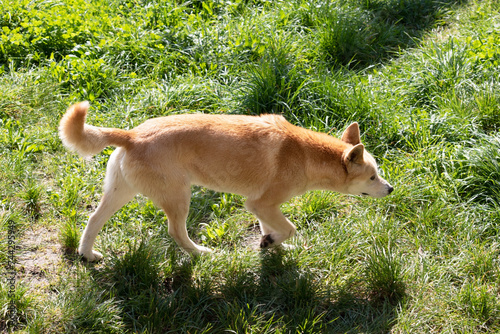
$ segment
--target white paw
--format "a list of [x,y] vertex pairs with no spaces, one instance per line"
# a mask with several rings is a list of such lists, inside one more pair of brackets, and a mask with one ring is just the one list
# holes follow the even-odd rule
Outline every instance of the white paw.
[[288,250],[292,250],[298,248],[294,245],[289,244],[285,243],[283,243],[280,245],[284,248],[282,249]]
[[212,253],[213,251],[212,249],[202,246],[196,245],[196,248],[191,250],[190,249],[190,253],[195,254],[197,255],[202,254]]
[[88,262],[95,262],[100,260],[104,257],[103,256],[100,252],[93,250],[89,253],[83,253],[79,251],[79,254],[83,256]]

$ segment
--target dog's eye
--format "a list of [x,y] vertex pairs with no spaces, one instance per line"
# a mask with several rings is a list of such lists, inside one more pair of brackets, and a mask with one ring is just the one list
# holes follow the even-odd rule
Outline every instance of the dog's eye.
[[369,179],[373,181],[374,179],[375,181],[376,176],[374,175]]

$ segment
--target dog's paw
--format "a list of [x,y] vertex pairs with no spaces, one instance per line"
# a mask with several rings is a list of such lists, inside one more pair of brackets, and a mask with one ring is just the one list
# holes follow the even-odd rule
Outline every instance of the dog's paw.
[[274,243],[274,239],[272,238],[270,234],[267,234],[262,237],[260,244],[260,248],[267,248],[273,244]]
[[197,245],[196,248],[197,249],[192,250],[190,253],[198,255],[204,254],[213,253],[213,250],[207,247]]
[[84,259],[89,262],[96,262],[102,259],[103,257],[103,256],[100,252],[93,250],[92,249],[91,253],[84,254],[84,253],[79,252],[80,255],[83,256]]
[[289,244],[285,243],[282,243],[281,246],[283,249],[288,250],[292,250],[298,248],[294,245]]

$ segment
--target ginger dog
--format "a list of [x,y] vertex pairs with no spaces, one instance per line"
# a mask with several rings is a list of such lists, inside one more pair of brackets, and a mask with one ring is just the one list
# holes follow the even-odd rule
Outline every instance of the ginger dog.
[[393,187],[378,175],[375,159],[367,152],[361,143],[358,123],[352,123],[344,132],[340,140],[323,133],[319,133],[292,125],[281,116],[275,115],[250,116],[190,114],[169,116],[151,119],[131,130],[96,127],[85,123],[89,102],[83,102],[71,106],[60,121],[59,134],[65,146],[84,156],[96,154],[109,145],[119,147],[110,155],[104,183],[104,192],[99,206],[91,216],[81,238],[78,252],[89,261],[99,260],[103,255],[92,249],[97,235],[107,220],[138,193],[147,196],[166,213],[168,220],[168,232],[181,248],[191,253],[211,252],[208,248],[196,244],[189,238],[186,227],[191,195],[191,185],[200,185],[217,191],[234,193],[248,197],[244,206],[258,218],[263,236],[260,244],[262,248],[278,245],[295,234],[296,227],[280,212],[280,204],[309,190],[327,190],[350,194],[383,197],[393,192]]

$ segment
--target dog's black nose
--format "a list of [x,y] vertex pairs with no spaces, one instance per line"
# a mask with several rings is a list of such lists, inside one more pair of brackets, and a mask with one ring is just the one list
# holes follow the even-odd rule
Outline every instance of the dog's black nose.
[[393,191],[394,189],[391,185],[388,189],[388,194],[391,194]]

